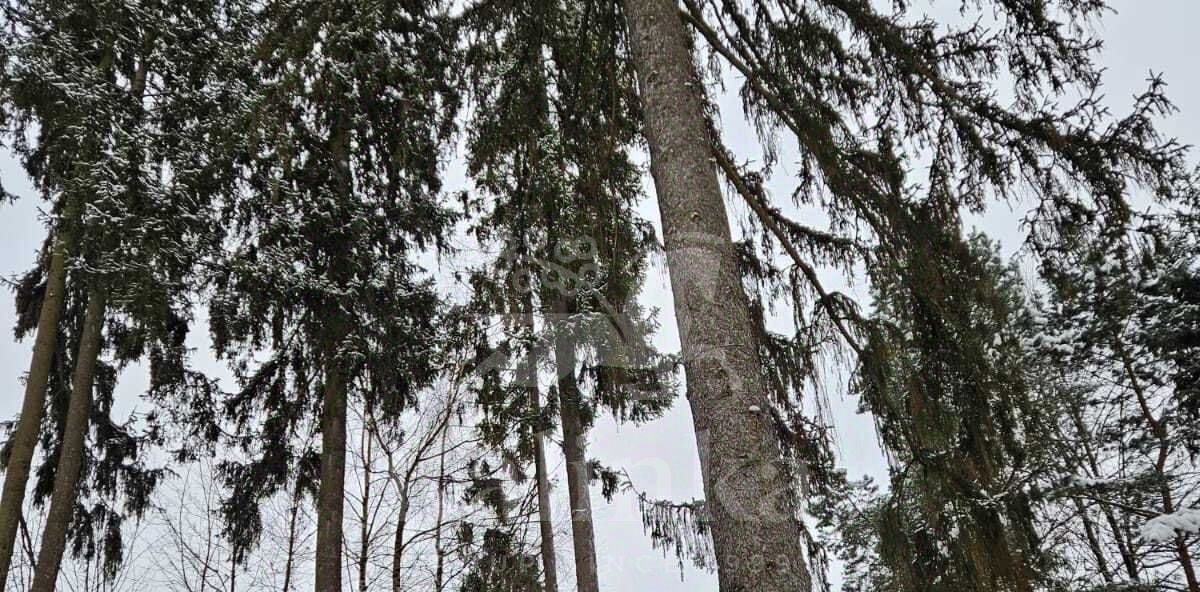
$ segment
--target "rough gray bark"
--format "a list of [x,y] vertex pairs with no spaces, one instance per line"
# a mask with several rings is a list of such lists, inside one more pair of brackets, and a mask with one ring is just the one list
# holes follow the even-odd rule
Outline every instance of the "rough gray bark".
[[92,406],[94,374],[102,342],[102,330],[106,307],[106,296],[102,290],[92,289],[89,295],[78,352],[72,378],[70,399],[49,511],[46,517],[41,546],[31,592],[54,592],[67,541],[68,531],[77,501],[78,489]]
[[326,362],[322,424],[322,446],[316,551],[315,588],[316,592],[340,592],[342,580],[342,544],[344,508],[345,463],[347,447],[347,394],[344,379],[335,359],[331,358]]
[[628,22],[664,236],[688,388],[721,587],[722,592],[810,591],[812,581],[802,552],[803,540],[788,472],[784,468],[766,409],[768,401],[747,298],[742,288],[721,190],[714,166],[698,78],[689,47],[687,33],[675,0],[624,0]]
[[[575,375],[576,358],[575,343],[570,337],[561,333],[555,337],[555,357],[557,369],[561,424],[563,433],[563,450],[567,469],[567,482],[571,515],[572,533],[578,592],[599,592],[594,528],[590,496],[590,471],[586,455],[586,444],[587,432],[583,420],[582,396]],[[561,306],[557,309],[562,313],[568,310]]]
[[29,371],[27,376],[23,403],[16,430],[12,438],[0,506],[0,590],[7,583],[27,489],[27,485],[44,411],[47,385],[56,346],[56,338],[63,307],[66,272],[65,265],[66,253],[65,241],[56,237],[53,243],[45,293],[41,307]]

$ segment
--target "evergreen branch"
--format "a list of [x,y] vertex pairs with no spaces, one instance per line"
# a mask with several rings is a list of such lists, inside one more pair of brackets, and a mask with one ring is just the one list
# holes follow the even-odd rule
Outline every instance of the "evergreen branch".
[[622,469],[622,491],[632,492],[638,500],[644,530],[650,537],[653,548],[660,549],[665,553],[673,547],[682,574],[685,558],[691,560],[697,568],[712,571],[716,566],[716,558],[704,500],[696,500],[681,503],[655,499],[635,487],[627,471]]
[[[738,169],[714,132],[712,152],[716,161],[732,185],[752,209],[763,224],[775,235],[811,286],[819,295],[818,302],[826,311],[849,346],[860,356],[863,352],[863,347],[853,335],[845,323],[847,319],[833,304],[833,296],[823,286],[813,267],[806,262],[795,245],[780,225],[780,215],[770,210],[764,202],[760,187],[752,187]],[[865,319],[853,313],[849,319],[861,325],[866,323]],[[832,240],[850,241],[831,236]]]

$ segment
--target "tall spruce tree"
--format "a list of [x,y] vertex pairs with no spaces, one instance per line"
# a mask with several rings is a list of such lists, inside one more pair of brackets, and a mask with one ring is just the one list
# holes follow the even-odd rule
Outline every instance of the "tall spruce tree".
[[[563,431],[579,590],[598,590],[588,484],[598,470],[585,451],[588,426],[601,408],[637,422],[660,414],[669,361],[645,345],[653,325],[635,303],[653,236],[634,212],[640,181],[629,152],[644,133],[657,188],[707,500],[679,505],[639,498],[655,541],[707,565],[710,536],[723,590],[807,590],[824,557],[797,516],[806,493],[828,502],[817,514],[844,527],[835,550],[868,572],[850,585],[882,590],[1200,590],[1192,555],[1200,534],[1197,425],[1195,179],[1183,166],[1183,149],[1157,132],[1154,119],[1171,111],[1157,78],[1123,118],[1106,110],[1091,30],[1107,3],[1045,0],[962,3],[961,21],[939,22],[911,3],[861,0],[682,0],[479,2],[147,2],[35,0],[4,5],[0,47],[0,121],[49,207],[49,234],[37,266],[18,286],[18,336],[37,330],[21,417],[3,453],[7,471],[0,511],[0,583],[9,568],[39,438],[44,455],[33,489],[34,505],[49,504],[34,589],[53,590],[64,553],[121,561],[121,523],[144,512],[160,475],[143,453],[179,425],[179,460],[231,446],[222,474],[232,494],[224,506],[235,571],[264,526],[256,506],[277,490],[318,499],[317,590],[340,590],[347,406],[357,397],[385,423],[396,416],[437,373],[436,299],[413,258],[447,234],[452,218],[440,204],[439,166],[458,108],[456,49],[470,49],[468,164],[475,191],[465,194],[476,240],[503,256],[471,276],[475,299],[464,309],[484,372],[477,382],[483,433],[511,467],[533,462],[538,483],[545,588],[555,589],[545,438],[558,419]],[[881,497],[835,473],[825,422],[805,416],[804,393],[823,388],[818,362],[834,343],[857,354],[858,387],[893,463],[889,492]],[[1000,199],[1032,199],[1029,248],[1046,288],[1027,315],[1011,272],[992,259],[990,247],[961,239],[961,215]],[[531,549],[508,523],[458,547],[478,550],[464,581],[469,589],[540,589]],[[213,341],[238,374],[240,390],[220,399],[212,382],[188,368],[186,342],[198,265],[209,271]],[[729,69],[741,77],[744,113],[759,133],[765,158],[756,171],[725,145],[711,96]],[[146,358],[151,367],[149,431],[114,417],[117,377]],[[793,220],[765,188],[782,158],[781,141],[794,142],[800,172],[790,207],[822,212],[827,226]],[[877,297],[872,316],[821,283],[821,271],[865,271]],[[508,510],[496,467],[474,468],[466,494]],[[450,488],[439,474],[436,586],[448,583],[441,513]],[[717,170],[746,211],[742,238],[732,235]],[[786,306],[796,324],[790,337],[768,331],[768,312]],[[1136,214],[1130,195],[1150,192],[1170,212]],[[232,237],[222,236],[212,205],[220,196]],[[540,391],[541,369],[554,368],[551,389]],[[320,450],[301,444],[319,432]],[[499,314],[499,328],[478,321]]]
[[[1114,119],[1099,99],[1100,71],[1093,61],[1100,44],[1088,37],[1086,25],[1100,17],[1105,3],[987,2],[963,7],[965,25],[936,21],[904,2],[884,6],[861,0],[708,2],[626,2],[666,242],[691,396],[705,474],[707,502],[723,589],[807,588],[805,562],[782,541],[801,538],[798,525],[765,528],[754,512],[733,509],[793,487],[777,464],[778,450],[766,433],[777,428],[744,410],[766,408],[768,383],[746,379],[765,365],[754,344],[755,325],[749,304],[724,298],[737,289],[737,255],[730,242],[720,189],[709,169],[719,167],[759,224],[750,229],[782,249],[794,265],[795,307],[812,306],[805,318],[820,318],[851,348],[863,354],[866,325],[849,298],[823,287],[816,269],[863,261],[871,274],[917,262],[923,245],[938,246],[923,225],[930,213],[947,223],[964,210],[978,210],[995,198],[1032,198],[1036,208],[1031,220],[1039,244],[1062,243],[1073,216],[1124,220],[1131,191],[1141,186],[1165,198],[1190,186],[1179,145],[1157,133],[1153,119],[1171,110],[1156,79],[1127,116]],[[705,121],[710,114],[681,17],[700,38],[699,49],[745,78],[741,91],[745,114],[758,130],[766,159],[761,172],[742,166]],[[794,205],[821,209],[830,223],[824,229],[790,220],[764,190],[762,182],[778,159],[781,138],[794,140],[800,165]],[[913,284],[914,296],[936,302],[935,285]],[[791,521],[794,504],[776,505],[776,526]],[[828,462],[817,448],[796,451],[811,464]],[[714,344],[745,343],[737,358]],[[756,555],[767,559],[768,570],[746,570]],[[927,178],[912,179],[917,162],[929,162]],[[743,468],[752,464],[766,468],[750,479]],[[947,346],[969,354],[967,341]]]
[[[145,439],[111,418],[116,368],[183,339],[187,325],[190,283],[196,266],[220,241],[211,205],[222,179],[210,160],[201,120],[220,100],[205,50],[219,44],[214,34],[219,18],[215,3],[197,3],[181,13],[161,4],[92,3],[87,5],[36,2],[6,7],[9,31],[2,98],[14,113],[12,135],[29,174],[48,203],[52,214],[49,265],[30,274],[17,295],[22,313],[41,307],[36,326],[39,334],[57,335],[59,378],[46,381],[32,374],[21,434],[17,470],[7,476],[5,508],[19,512],[31,449],[23,438],[40,427],[39,392],[70,393],[51,402],[64,412],[42,438],[48,453],[36,490],[35,503],[49,497],[50,505],[33,585],[37,590],[53,590],[70,534],[75,555],[105,554],[106,574],[111,575],[121,556],[120,526],[124,515],[144,512],[159,474],[138,459]],[[66,299],[66,309],[81,316],[62,327],[52,314]],[[19,335],[34,328],[33,315],[22,315],[17,330]],[[117,366],[99,360],[106,348]],[[85,507],[84,492],[100,497]],[[2,564],[6,572],[10,556],[6,551]]]
[[[343,508],[348,398],[361,397],[383,422],[407,407],[435,375],[437,299],[414,258],[426,247],[440,246],[451,217],[440,201],[440,164],[445,142],[451,133],[458,100],[447,77],[454,48],[443,26],[442,5],[436,2],[329,2],[297,1],[258,6],[248,36],[249,76],[263,82],[245,96],[244,119],[231,123],[244,132],[238,147],[245,191],[227,207],[227,221],[235,230],[235,245],[214,275],[211,320],[216,351],[235,363],[243,388],[224,402],[224,412],[237,428],[232,442],[243,455],[223,465],[231,496],[225,504],[228,534],[242,552],[255,542],[262,528],[257,507],[262,500],[298,478],[317,492],[316,590],[341,590]],[[293,448],[307,428],[321,433],[320,456]],[[255,364],[259,351],[268,357]]]
[[674,1],[632,2],[624,3],[645,117],[652,169],[659,202],[691,406],[705,486],[706,512],[711,523],[721,590],[808,590],[812,581],[800,547],[803,536],[792,498],[788,472],[783,466],[768,413],[768,400],[757,336],[715,169],[711,163],[711,134],[686,29]]
[[[610,4],[587,1],[546,1],[511,4],[480,4],[464,16],[472,36],[473,92],[478,105],[470,121],[468,167],[479,193],[473,204],[480,216],[473,229],[477,240],[501,253],[495,265],[471,277],[476,297],[471,311],[485,319],[499,314],[505,321],[499,345],[484,334],[484,361],[504,358],[509,354],[523,358],[514,375],[500,377],[502,367],[486,366],[480,401],[487,415],[482,428],[498,443],[514,438],[521,458],[534,457],[543,525],[543,571],[547,589],[556,587],[548,502],[546,464],[540,444],[557,413],[562,432],[571,514],[577,589],[595,592],[599,587],[589,485],[595,471],[585,449],[594,415],[606,408],[620,421],[648,421],[669,406],[672,361],[659,355],[649,343],[652,320],[636,301],[648,258],[655,245],[652,227],[635,213],[641,195],[638,172],[629,155],[637,132],[631,71],[624,60],[619,12]],[[547,363],[554,369],[550,408],[541,408],[537,369]]]
[[53,369],[59,322],[62,314],[66,285],[66,244],[63,238],[55,237],[45,282],[36,286],[42,291],[36,324],[36,334],[21,412],[14,434],[4,448],[3,463],[5,470],[5,482],[0,509],[0,586],[7,582],[19,526],[21,520],[28,482],[43,418],[50,375]]

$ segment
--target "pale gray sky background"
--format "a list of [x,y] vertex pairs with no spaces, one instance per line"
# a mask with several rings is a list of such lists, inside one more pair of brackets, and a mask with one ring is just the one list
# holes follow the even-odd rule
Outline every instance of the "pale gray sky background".
[[[1181,112],[1161,124],[1164,131],[1189,144],[1200,144],[1200,56],[1194,36],[1200,23],[1200,0],[1113,0],[1117,13],[1106,18],[1096,33],[1106,42],[1102,63],[1108,68],[1105,93],[1115,113],[1125,112],[1134,95],[1142,91],[1150,71],[1164,73],[1169,95]],[[688,406],[682,397],[674,409],[659,421],[641,427],[619,426],[602,416],[591,437],[591,454],[610,466],[627,468],[639,488],[656,497],[688,500],[702,496]],[[683,580],[673,558],[662,558],[643,535],[635,500],[627,496],[608,505],[594,490],[594,502],[602,589],[614,591],[664,591],[717,590],[714,577],[688,569]],[[15,205],[0,206],[0,276],[12,277],[29,268],[45,231],[37,210],[41,205],[20,168],[8,152],[0,148],[0,178],[8,190],[22,197]],[[839,461],[854,475],[883,475],[883,466],[870,420],[855,413],[856,401],[835,393],[833,414],[838,432]],[[12,340],[13,307],[7,295],[0,305],[0,418],[11,418],[18,410],[22,391],[19,380],[27,368],[31,344],[28,340],[19,343]],[[661,310],[662,331],[657,340],[666,351],[679,350],[665,270],[660,267],[652,271],[644,299]],[[1008,253],[1022,240],[1015,223],[1022,213],[1020,203],[1013,208],[1000,206],[972,222],[1001,241]],[[723,100],[725,138],[746,158],[758,153],[752,132],[740,118],[740,102],[733,95]],[[927,9],[933,14],[954,16],[958,1],[940,1]],[[771,186],[777,196],[791,192],[786,178],[777,178]],[[123,390],[132,405],[140,380],[127,380]],[[647,217],[658,220],[654,204],[644,207]],[[826,279],[834,288],[845,285],[839,278]],[[450,179],[461,178],[461,171],[449,171]],[[565,498],[565,486],[559,485],[558,498]],[[918,0],[917,6],[931,6]]]

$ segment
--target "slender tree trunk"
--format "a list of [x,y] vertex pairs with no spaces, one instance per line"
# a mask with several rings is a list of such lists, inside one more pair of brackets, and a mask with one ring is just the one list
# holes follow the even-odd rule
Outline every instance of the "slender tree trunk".
[[[599,588],[594,528],[590,496],[590,470],[586,453],[587,430],[584,423],[582,397],[575,374],[576,354],[574,339],[561,332],[555,339],[555,354],[557,370],[564,457],[567,465],[567,481],[570,507],[577,585],[578,592],[598,592]],[[572,311],[561,301],[555,310],[564,318]]]
[[[1103,500],[1099,500],[1100,510],[1111,530],[1127,574],[1132,581],[1140,581],[1139,570],[1132,551],[1127,543],[1121,526],[1114,514],[1110,505]],[[1099,476],[1100,472],[1099,462],[1089,443],[1093,435],[1086,427],[1078,409],[1073,408],[1069,411],[1078,439],[1083,456],[1092,475]]]
[[401,500],[396,524],[392,564],[392,592],[400,592],[403,588],[403,558],[406,547],[405,535],[407,528],[407,519],[411,506],[412,489],[416,473],[420,467],[426,454],[435,443],[440,443],[439,466],[437,529],[435,535],[435,545],[439,554],[439,568],[437,582],[441,582],[441,556],[440,545],[441,525],[443,517],[443,500],[445,481],[445,443],[448,425],[453,414],[453,403],[450,399],[437,425],[423,439],[414,452],[414,458],[401,478],[397,472],[391,450],[386,447],[381,438],[380,446],[384,448],[388,464],[388,474],[398,487]]
[[1191,552],[1184,535],[1177,535],[1175,540],[1176,544],[1176,550],[1183,568],[1186,582],[1190,592],[1197,592],[1200,588],[1200,581],[1191,560]]
[[435,584],[435,592],[443,592],[445,585],[445,551],[443,543],[443,531],[445,508],[445,500],[447,480],[445,467],[446,445],[446,432],[443,431],[440,438],[439,466],[437,492],[436,530],[434,543],[436,555]]
[[[23,516],[20,521],[20,530],[23,546],[23,550],[31,570],[36,570],[37,561],[32,538],[26,521]],[[0,583],[0,590],[4,589],[3,583]]]
[[69,526],[75,509],[92,406],[94,375],[102,343],[102,330],[106,307],[104,290],[92,289],[89,295],[72,381],[72,389],[50,505],[46,519],[32,592],[54,592],[66,545]]
[[315,583],[315,592],[340,592],[342,577],[342,549],[344,508],[345,463],[347,446],[347,394],[343,376],[336,360],[331,354],[325,369],[324,406],[322,418],[322,453],[318,513]]
[[767,408],[768,397],[761,378],[762,364],[739,272],[720,186],[711,158],[708,128],[699,92],[701,87],[689,49],[689,40],[675,0],[624,0],[650,151],[652,172],[658,197],[693,420],[722,592],[807,592],[812,586],[802,549],[802,532],[796,513],[793,484],[782,464],[770,420],[761,410]]
[[[545,432],[540,424],[542,412],[540,388],[537,373],[537,359],[529,352],[521,362],[518,379],[525,388],[530,405],[530,413],[539,423],[534,434],[535,476],[537,493],[544,592],[558,592],[557,575],[557,561],[554,537],[548,468],[545,449]],[[522,296],[523,322],[529,335],[535,334],[532,295],[527,289]]]
[[406,545],[404,537],[407,523],[407,516],[410,509],[411,498],[407,483],[401,490],[401,502],[396,525],[392,564],[392,592],[402,592],[403,586],[403,564],[402,560]]
[[1109,567],[1105,553],[1098,536],[1097,531],[1091,518],[1084,504],[1079,498],[1074,498],[1074,504],[1084,526],[1086,539],[1089,547],[1096,561],[1097,568],[1106,584],[1112,584],[1114,579]]
[[[1135,369],[1135,364],[1124,345],[1119,339],[1114,342],[1114,349],[1118,354],[1122,362],[1124,370],[1137,399],[1139,408],[1149,431],[1159,442],[1159,452],[1154,471],[1162,478],[1161,493],[1163,514],[1170,514],[1175,511],[1175,507],[1166,468],[1166,464],[1170,454],[1171,442],[1168,436],[1166,423],[1159,417],[1155,417],[1150,407],[1149,399]],[[1177,535],[1175,542],[1177,557],[1184,574],[1189,592],[1200,592],[1200,583],[1191,559],[1191,553],[1182,535]]]
[[[554,536],[548,469],[545,448],[545,434],[540,428],[535,435],[534,443],[535,449],[535,475],[537,491],[541,542],[541,551],[544,574],[544,592],[558,592],[557,563]],[[540,415],[540,393],[537,386],[533,386],[531,394],[535,413]]]
[[297,486],[293,499],[293,504],[290,513],[289,530],[283,587],[282,588],[283,592],[291,592],[295,563],[298,532],[298,527],[301,499],[301,495],[299,486]]
[[21,520],[28,480],[44,413],[47,386],[56,346],[56,339],[63,306],[66,272],[66,247],[63,238],[56,236],[53,241],[46,290],[42,303],[20,417],[12,440],[0,505],[0,591],[6,586]]
[[237,592],[237,571],[238,565],[237,554],[231,554],[229,570],[230,592]]
[[371,527],[370,520],[371,480],[371,469],[373,462],[373,443],[370,434],[372,427],[371,413],[368,409],[362,439],[362,444],[365,450],[364,461],[363,494],[361,507],[360,544],[360,554],[358,566],[358,574],[359,592],[366,592],[368,583],[368,573]]

